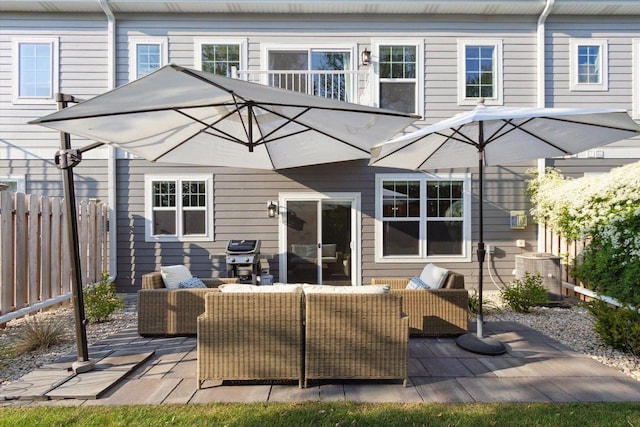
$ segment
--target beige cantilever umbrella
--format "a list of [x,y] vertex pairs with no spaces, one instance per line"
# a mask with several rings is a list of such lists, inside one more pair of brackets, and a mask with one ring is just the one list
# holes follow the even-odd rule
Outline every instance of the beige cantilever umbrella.
[[478,284],[479,292],[479,309],[476,335],[466,334],[458,338],[457,343],[462,347],[474,352],[484,354],[501,354],[506,350],[501,342],[489,337],[484,337],[482,329],[483,317],[482,311],[483,267],[485,252],[483,237],[483,165],[500,165],[530,159],[556,157],[576,153],[638,135],[640,128],[624,110],[595,109],[514,108],[510,107],[485,107],[482,102],[476,108],[375,147],[372,151],[371,165],[418,170],[427,170],[445,167],[479,167],[479,239],[477,253],[479,268]]
[[[56,162],[62,170],[71,254],[70,258],[78,356],[74,369],[78,373],[91,369],[94,365],[88,358],[77,235],[76,211],[72,168],[81,160],[82,152],[102,144],[110,144],[151,161],[186,164],[267,169],[281,169],[316,164],[369,158],[371,147],[398,134],[419,117],[412,115],[342,102],[227,78],[174,65],[168,65],[142,78],[91,99],[66,108],[73,97],[57,94],[59,111],[31,122],[61,131],[61,149],[56,157]],[[71,150],[70,134],[84,137],[98,142],[80,149]]]
[[247,82],[173,65],[168,65],[151,74],[84,102],[31,122],[103,143],[111,144],[151,161],[175,163],[267,169],[279,169],[357,159],[369,159],[371,146],[395,136],[419,117],[413,115],[343,102]]

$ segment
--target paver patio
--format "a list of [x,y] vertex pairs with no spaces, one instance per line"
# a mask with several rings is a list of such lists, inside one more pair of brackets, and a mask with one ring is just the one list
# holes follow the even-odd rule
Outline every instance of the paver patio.
[[[88,347],[90,358],[99,359],[96,369],[65,381],[74,375],[66,370],[76,356],[69,355],[56,363],[45,366],[0,389],[3,405],[106,405],[228,402],[293,402],[309,400],[377,402],[640,402],[640,382],[571,349],[539,332],[515,322],[486,322],[485,331],[506,344],[508,352],[499,356],[485,356],[472,353],[458,347],[454,338],[410,338],[409,385],[405,388],[400,381],[313,381],[308,388],[300,389],[297,382],[267,383],[225,382],[221,384],[208,381],[201,390],[197,390],[196,371],[196,337],[150,338],[139,336],[134,326]],[[476,330],[472,322],[469,330]]]

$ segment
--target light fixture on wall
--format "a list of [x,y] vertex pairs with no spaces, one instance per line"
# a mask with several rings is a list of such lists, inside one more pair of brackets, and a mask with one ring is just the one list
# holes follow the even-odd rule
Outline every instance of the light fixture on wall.
[[268,215],[270,218],[274,218],[278,213],[278,207],[273,201],[269,201],[267,204]]
[[361,53],[361,63],[363,66],[367,66],[370,65],[371,57],[371,52],[365,48]]

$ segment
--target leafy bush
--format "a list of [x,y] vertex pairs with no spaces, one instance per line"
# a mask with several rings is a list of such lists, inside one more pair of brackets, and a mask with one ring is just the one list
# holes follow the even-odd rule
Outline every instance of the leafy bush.
[[532,276],[529,272],[525,272],[525,276],[521,279],[517,279],[501,291],[500,295],[507,307],[514,311],[524,313],[529,311],[532,306],[548,303],[549,301],[546,289],[543,284],[543,280],[539,272]]
[[608,306],[605,302],[598,300],[594,300],[586,305],[587,309],[591,312],[595,320],[595,329],[602,339],[604,343],[614,348],[636,355],[640,355],[640,315],[637,311],[627,308],[613,308]]
[[115,311],[124,309],[124,300],[116,295],[114,284],[109,282],[108,277],[108,273],[103,273],[101,281],[97,283],[86,286],[83,292],[84,303],[85,307],[85,315],[90,322],[95,322],[99,323],[108,321],[110,317]]
[[41,348],[45,349],[65,341],[67,325],[62,322],[51,320],[39,320],[34,318],[25,320],[25,333],[16,340],[15,345],[15,351],[19,354],[21,354]]

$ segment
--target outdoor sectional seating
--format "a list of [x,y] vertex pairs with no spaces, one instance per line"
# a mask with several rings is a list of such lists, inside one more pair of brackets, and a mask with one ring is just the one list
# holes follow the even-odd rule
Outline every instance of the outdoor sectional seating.
[[409,318],[409,331],[411,336],[440,336],[465,334],[468,330],[468,307],[469,299],[468,292],[464,286],[464,275],[450,271],[441,289],[406,289],[411,278],[393,278],[385,277],[371,279],[371,285],[390,285],[392,294],[402,295],[403,309]]
[[211,292],[218,292],[217,286],[227,283],[239,283],[239,278],[225,278],[201,279],[208,288],[176,289],[170,289],[166,288],[160,272],[155,272],[142,275],[142,289],[138,291],[138,334],[145,336],[157,335],[164,336],[195,335],[197,330],[196,318],[204,312],[204,296]]
[[238,285],[230,285],[239,287],[234,291],[227,291],[228,285],[222,292],[206,294],[205,311],[198,319],[198,388],[206,380],[298,380],[300,386],[307,385],[309,380],[334,379],[402,379],[406,385],[408,374],[408,319],[401,311],[401,295],[383,294],[384,290],[372,294],[369,286],[356,290],[317,285],[302,294],[302,285],[274,285],[274,289],[285,287],[297,288],[298,291],[268,292],[267,287],[248,287],[246,292]]

